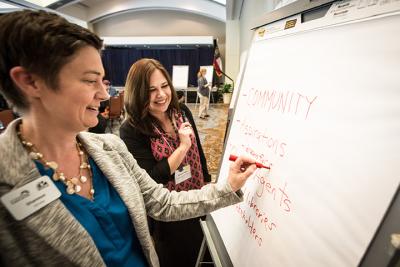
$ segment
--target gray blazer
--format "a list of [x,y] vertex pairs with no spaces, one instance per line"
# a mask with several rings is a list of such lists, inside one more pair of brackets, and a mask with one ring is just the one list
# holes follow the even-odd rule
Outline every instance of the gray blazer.
[[[234,193],[228,183],[209,184],[200,190],[194,190],[186,192],[170,192],[160,184],[156,184],[148,175],[146,171],[140,168],[121,140],[117,136],[109,134],[99,135],[83,132],[78,136],[87,151],[118,192],[128,209],[132,222],[145,255],[150,266],[160,266],[149,232],[146,215],[162,221],[181,220],[204,215],[216,209],[236,203],[242,200],[241,194]],[[21,221],[16,221],[0,202],[0,247],[1,259],[0,266],[105,266],[103,260],[92,239],[88,233],[71,214],[61,201],[57,199]],[[0,135],[0,196],[40,177],[38,170],[19,140],[16,133],[16,126],[21,120],[17,120],[10,124],[4,133]]]

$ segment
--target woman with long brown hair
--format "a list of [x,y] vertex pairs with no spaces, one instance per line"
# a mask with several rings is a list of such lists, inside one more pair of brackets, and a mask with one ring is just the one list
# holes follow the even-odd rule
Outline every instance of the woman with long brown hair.
[[[125,89],[125,106],[127,118],[120,129],[120,136],[141,167],[145,169],[156,182],[161,183],[171,191],[186,191],[194,189],[199,189],[206,183],[210,182],[210,176],[207,169],[207,163],[199,139],[198,133],[190,110],[183,104],[179,103],[169,75],[165,68],[155,59],[142,59],[133,64],[128,74]],[[199,224],[199,218],[195,218],[178,222],[163,222],[151,220],[152,234],[160,260],[161,266],[194,266],[200,247],[203,235]]]

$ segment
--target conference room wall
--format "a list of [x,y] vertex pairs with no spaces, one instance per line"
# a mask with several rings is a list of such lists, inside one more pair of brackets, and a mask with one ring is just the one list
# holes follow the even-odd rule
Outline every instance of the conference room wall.
[[147,11],[141,11],[126,13],[107,18],[93,24],[93,30],[100,36],[212,36],[218,39],[218,44],[223,62],[225,57],[225,23],[223,22],[198,15],[173,11],[161,10],[149,10]]

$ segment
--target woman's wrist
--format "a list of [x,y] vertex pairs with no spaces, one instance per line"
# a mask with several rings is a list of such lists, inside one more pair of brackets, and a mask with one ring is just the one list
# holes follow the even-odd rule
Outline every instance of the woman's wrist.
[[184,143],[180,143],[179,147],[175,150],[177,150],[184,154],[186,154],[188,151],[190,147],[191,146],[189,146]]

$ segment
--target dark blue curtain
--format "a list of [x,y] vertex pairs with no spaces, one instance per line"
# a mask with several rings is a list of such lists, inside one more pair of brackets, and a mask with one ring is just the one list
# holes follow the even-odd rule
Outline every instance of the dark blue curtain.
[[131,47],[129,48],[109,47],[102,51],[102,59],[106,74],[106,78],[115,86],[124,86],[127,74],[132,64],[142,58],[154,58],[162,63],[172,77],[172,73],[173,65],[189,65],[189,86],[197,86],[197,73],[200,67],[201,66],[212,65],[213,60],[214,48],[210,47],[177,48],[175,49],[170,48],[158,49]]

